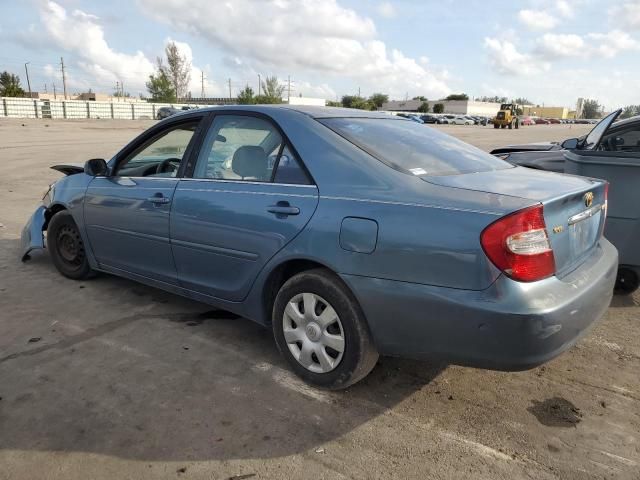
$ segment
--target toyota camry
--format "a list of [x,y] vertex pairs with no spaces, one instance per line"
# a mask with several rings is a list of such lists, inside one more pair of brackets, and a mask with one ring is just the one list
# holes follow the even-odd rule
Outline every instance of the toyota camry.
[[144,132],[109,160],[89,159],[84,165],[62,164],[53,167],[66,175],[51,186],[22,232],[22,254],[25,261],[33,250],[46,248],[60,273],[72,279],[85,279],[99,272],[121,276],[225,309],[272,328],[276,344],[293,370],[311,385],[332,389],[346,388],[371,372],[379,355],[403,356],[499,370],[524,370],[548,361],[573,345],[608,308],[616,276],[617,250],[602,236],[607,210],[607,182],[517,167],[430,127],[383,113],[316,107],[266,106],[227,106],[190,111],[169,117]]

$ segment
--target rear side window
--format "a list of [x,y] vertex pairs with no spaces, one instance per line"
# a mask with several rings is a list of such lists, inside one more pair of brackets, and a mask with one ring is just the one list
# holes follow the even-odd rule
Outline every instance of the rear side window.
[[283,150],[278,159],[274,177],[274,183],[291,184],[305,185],[310,183],[309,179],[295,154],[285,145]]
[[416,122],[392,119],[354,118],[330,118],[321,120],[323,124],[379,160],[391,167],[409,174],[420,176],[426,175],[430,176],[449,175],[512,168],[512,165],[462,141]]

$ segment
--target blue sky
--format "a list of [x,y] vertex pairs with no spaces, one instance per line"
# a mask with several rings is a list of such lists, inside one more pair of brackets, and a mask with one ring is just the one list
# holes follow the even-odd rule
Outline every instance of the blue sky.
[[433,100],[455,92],[465,92],[472,96],[492,95],[523,96],[539,104],[573,106],[578,96],[599,99],[607,109],[640,101],[640,0],[532,0],[510,1],[488,0],[410,0],[388,1],[341,0],[144,0],[107,2],[92,0],[27,0],[20,2],[1,2],[0,13],[0,67],[19,74],[24,83],[24,63],[28,60],[33,89],[62,88],[59,67],[60,55],[65,59],[70,90],[112,92],[117,81],[125,83],[125,89],[135,95],[145,91],[144,83],[167,42],[174,41],[193,63],[191,90],[194,96],[201,94],[201,75],[204,71],[206,95],[228,96],[228,81],[231,77],[232,95],[247,83],[257,90],[257,74],[292,78],[294,94],[332,98],[361,91],[364,96],[379,91],[398,99],[421,94]]

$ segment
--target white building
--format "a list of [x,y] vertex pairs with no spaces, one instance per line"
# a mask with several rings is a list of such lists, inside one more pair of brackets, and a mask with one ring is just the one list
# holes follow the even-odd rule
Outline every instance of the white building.
[[[444,107],[444,113],[463,115],[475,115],[493,117],[500,109],[500,103],[484,102],[469,100],[428,100],[430,112],[433,112],[433,108],[435,104],[442,104]],[[419,100],[407,100],[405,101],[392,101],[384,103],[381,110],[397,112],[417,112],[419,107],[423,102]]]
[[321,98],[305,97],[299,97],[293,96],[289,98],[289,105],[298,105],[319,106],[326,106],[326,100]]

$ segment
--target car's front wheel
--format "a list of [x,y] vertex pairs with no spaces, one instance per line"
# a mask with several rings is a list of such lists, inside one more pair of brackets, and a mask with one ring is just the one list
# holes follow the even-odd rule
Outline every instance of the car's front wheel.
[[91,268],[88,261],[83,241],[78,228],[71,214],[68,211],[64,210],[55,214],[49,222],[47,230],[47,245],[53,262],[60,273],[69,278],[79,280],[91,277],[95,273]]
[[366,321],[359,305],[351,293],[338,277],[323,269],[314,269],[295,275],[282,286],[276,297],[273,310],[272,325],[277,346],[297,375],[308,383],[318,387],[335,390],[346,388],[364,378],[374,367],[378,358],[378,353],[372,341]]

